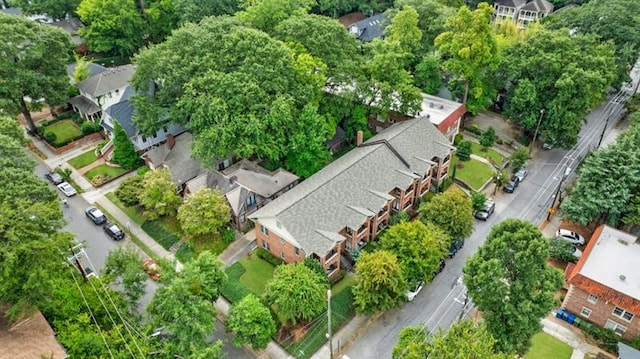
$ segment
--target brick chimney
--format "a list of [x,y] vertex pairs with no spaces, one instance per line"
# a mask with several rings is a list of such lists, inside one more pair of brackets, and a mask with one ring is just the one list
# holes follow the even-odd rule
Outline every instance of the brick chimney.
[[172,134],[168,134],[167,137],[167,145],[168,149],[172,149],[175,145],[175,138]]
[[356,146],[360,146],[363,142],[363,131],[357,131],[357,139]]

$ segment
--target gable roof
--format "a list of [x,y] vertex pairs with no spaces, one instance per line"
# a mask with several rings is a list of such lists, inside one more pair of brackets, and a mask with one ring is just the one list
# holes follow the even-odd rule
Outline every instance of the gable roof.
[[[200,159],[193,159],[191,153],[191,144],[194,136],[189,132],[185,132],[180,135],[175,137],[173,141],[168,141],[163,145],[153,148],[145,153],[145,156],[157,167],[163,166],[169,169],[173,179],[176,184],[183,184],[199,175],[202,171]],[[175,144],[169,148],[171,142]]]
[[100,73],[76,84],[77,87],[82,91],[88,93],[94,97],[100,96],[114,90],[122,88],[128,85],[135,71],[135,65],[129,64],[126,65],[110,68],[106,71]]
[[[111,106],[105,111],[112,119],[117,120],[126,132],[129,138],[131,138],[135,136],[137,132],[137,128],[133,122],[134,106],[132,102],[128,100],[125,100]],[[101,126],[105,127],[112,132],[114,129],[107,125],[105,121],[101,121]]]
[[636,315],[640,315],[640,274],[637,263],[640,263],[640,245],[636,240],[635,236],[605,225],[596,229],[579,261],[571,268],[567,268],[566,275],[568,283],[586,292],[591,293],[608,302],[632,312]]
[[[93,63],[91,62],[87,64],[88,69],[91,77],[95,76],[108,70],[109,69],[99,64]],[[73,78],[74,72],[77,65],[77,63],[74,63],[67,65],[67,73],[70,78]]]
[[350,25],[348,29],[350,33],[355,35],[358,40],[365,41],[371,41],[376,38],[384,36],[384,26],[387,24],[388,20],[384,12],[376,15],[369,17]]
[[554,7],[554,5],[549,2],[545,0],[533,0],[524,5],[521,9],[522,10],[541,12],[544,12],[549,13],[553,11]]
[[52,329],[40,311],[37,312],[31,316],[18,321],[10,326],[2,308],[0,315],[0,357],[5,358],[23,359],[38,358],[48,358],[61,359],[69,357],[63,348],[58,342]]
[[494,3],[494,7],[495,9],[499,5],[507,7],[518,8],[522,6],[526,3],[526,0],[496,0]]
[[397,188],[407,188],[415,178],[426,173],[430,166],[432,157],[444,158],[450,153],[451,147],[447,139],[426,118],[416,118],[395,124],[328,165],[318,172],[254,213],[250,216],[293,243],[299,245],[308,255],[312,253],[323,256],[345,237],[337,233],[346,227],[358,229],[370,215],[378,212],[393,197],[387,193]]
[[222,171],[227,177],[238,183],[242,186],[259,195],[264,198],[268,198],[297,181],[299,177],[292,173],[281,168],[272,172],[265,169],[256,163],[247,160],[243,160]]

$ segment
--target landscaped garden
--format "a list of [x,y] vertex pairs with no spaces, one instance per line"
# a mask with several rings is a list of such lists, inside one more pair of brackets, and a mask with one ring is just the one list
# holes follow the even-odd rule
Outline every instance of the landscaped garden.
[[473,189],[477,191],[481,189],[484,184],[491,179],[494,173],[494,169],[489,165],[480,161],[472,159],[468,161],[461,161],[455,156],[452,157],[449,174],[453,177],[453,172],[455,167],[455,177],[468,185]]
[[45,125],[42,131],[45,138],[49,143],[55,147],[61,147],[75,140],[83,137],[82,130],[70,119],[66,119],[60,121],[54,122],[48,125]]
[[91,169],[83,175],[94,184],[99,185],[103,184],[129,171],[118,166],[111,166],[106,164],[102,164],[98,166]]
[[549,358],[560,359],[569,359],[571,356],[573,351],[571,347],[565,343],[544,332],[540,332],[532,338],[532,345],[528,352],[524,355],[525,359],[545,359]]
[[472,153],[478,156],[484,157],[490,160],[495,164],[499,166],[503,164],[503,156],[499,152],[492,148],[483,148],[479,143],[475,142],[471,142],[472,149]]
[[69,165],[70,165],[76,169],[80,169],[89,165],[97,160],[97,157],[95,152],[95,148],[92,149],[68,161]]

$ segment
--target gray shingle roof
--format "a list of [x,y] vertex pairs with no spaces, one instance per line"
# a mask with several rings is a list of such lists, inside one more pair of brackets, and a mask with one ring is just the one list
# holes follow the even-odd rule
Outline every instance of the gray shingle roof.
[[111,91],[122,88],[128,85],[135,71],[135,65],[131,64],[110,68],[103,72],[78,83],[76,85],[80,90],[90,94],[95,97],[103,95]]
[[268,198],[298,180],[298,176],[281,168],[275,171],[271,172],[250,161],[244,160],[224,170],[223,173],[230,178],[235,177],[234,181],[247,188],[253,192],[265,198]]
[[549,13],[553,11],[554,7],[554,5],[549,2],[545,0],[534,0],[522,6],[521,10],[526,10],[530,11],[543,12]]
[[494,3],[494,7],[497,7],[497,5],[501,5],[507,7],[518,8],[526,3],[526,0],[496,0]]
[[[132,102],[126,100],[113,105],[108,108],[105,112],[113,119],[117,120],[124,129],[129,137],[130,138],[136,136],[137,128],[133,122],[134,106]],[[104,126],[104,120],[100,123]]]
[[387,24],[388,20],[385,14],[381,13],[362,20],[353,24],[348,27],[349,32],[357,36],[355,37],[362,41],[371,41],[376,38],[380,37],[384,35],[384,28]]
[[175,137],[175,143],[173,147],[169,149],[168,142],[150,150],[145,154],[156,167],[161,166],[167,167],[171,173],[173,181],[179,184],[183,184],[199,175],[202,171],[200,159],[193,159],[191,155],[191,145],[193,138],[192,133],[187,132]]
[[308,255],[312,253],[322,256],[332,249],[336,243],[345,239],[337,233],[345,227],[358,229],[371,213],[377,213],[391,197],[388,193],[397,187],[403,189],[409,186],[416,176],[424,174],[429,168],[431,159],[436,156],[442,158],[448,155],[451,147],[447,139],[426,118],[417,118],[398,123],[385,130],[330,164],[309,178],[254,213],[250,217],[266,225],[273,231],[299,245]]
[[[88,63],[88,68],[90,73],[90,77],[97,75],[108,70],[109,69],[99,64],[93,63]],[[74,63],[67,65],[67,73],[69,77],[73,77],[74,72],[77,65],[77,63]]]

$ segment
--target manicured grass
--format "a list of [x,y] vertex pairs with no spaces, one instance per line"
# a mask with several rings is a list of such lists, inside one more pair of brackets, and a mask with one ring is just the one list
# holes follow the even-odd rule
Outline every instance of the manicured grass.
[[472,153],[479,156],[487,158],[494,162],[495,164],[500,165],[502,164],[503,160],[503,158],[501,154],[495,150],[491,148],[487,148],[485,152],[482,147],[479,143],[477,143],[472,141]]
[[[492,178],[494,172],[492,167],[482,162],[472,159],[471,160],[462,162],[464,167],[462,168],[456,168],[456,178],[464,182],[475,190],[480,190],[485,183]],[[453,172],[453,169],[459,161],[457,157],[453,156],[450,168],[450,176]]]
[[166,217],[161,217],[158,221],[163,227],[172,233],[179,237],[183,236],[182,230],[179,222],[176,216],[164,216]]
[[338,295],[343,292],[346,288],[350,288],[351,287],[355,284],[356,280],[355,275],[349,274],[346,275],[346,276],[332,287],[332,297],[334,297]]
[[80,129],[72,120],[62,120],[50,125],[45,128],[45,132],[51,132],[55,133],[56,137],[55,143],[52,145],[57,146],[62,145],[79,138],[83,137],[82,131]]
[[545,359],[549,358],[560,359],[568,359],[571,357],[573,350],[569,345],[541,331],[532,338],[532,345],[528,352],[524,355],[525,359]]
[[79,169],[85,167],[90,164],[96,161],[97,157],[95,153],[95,149],[92,149],[68,161],[69,164],[76,169]]
[[130,207],[126,206],[121,202],[119,201],[114,192],[106,193],[106,197],[117,206],[134,222],[139,225],[141,225],[147,220],[142,214],[141,210],[137,207]]
[[178,242],[179,238],[173,233],[172,233],[162,226],[159,222],[155,221],[148,220],[142,224],[141,228],[158,243],[168,250],[170,249],[172,245]]
[[239,261],[246,270],[246,271],[239,279],[240,283],[257,295],[260,296],[264,293],[267,282],[272,278],[275,267],[264,260],[255,255],[252,255]]
[[107,164],[103,164],[89,170],[85,173],[85,177],[86,177],[90,180],[98,176],[101,176],[105,177],[112,178],[116,177],[124,173],[129,172],[121,167],[112,167],[105,165]]

